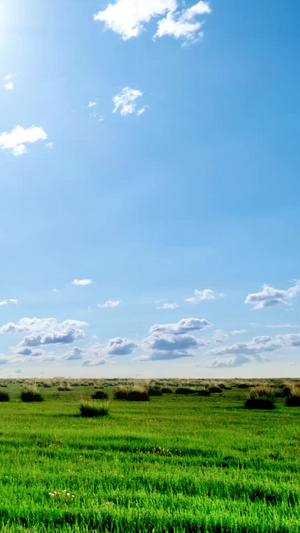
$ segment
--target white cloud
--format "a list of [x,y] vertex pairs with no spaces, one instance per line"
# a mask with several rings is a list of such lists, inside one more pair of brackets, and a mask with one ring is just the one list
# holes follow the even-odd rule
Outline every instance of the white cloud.
[[296,279],[295,285],[286,290],[276,289],[271,286],[264,284],[261,292],[249,294],[245,299],[245,303],[253,305],[253,309],[261,309],[269,307],[280,304],[290,305],[290,301],[300,292],[300,281]]
[[14,85],[13,78],[17,75],[15,74],[9,74],[3,77],[3,85],[5,89],[10,91],[14,89]]
[[108,4],[106,8],[94,15],[94,20],[104,22],[106,28],[111,30],[120,35],[124,40],[139,36],[147,23],[154,19],[158,19],[157,28],[154,38],[169,35],[177,38],[181,37],[190,40],[195,39],[202,23],[195,18],[212,12],[208,3],[202,0],[190,8],[180,10],[180,6],[185,4],[176,0],[118,0],[113,4]]
[[158,333],[177,334],[184,334],[193,331],[200,330],[211,325],[208,321],[204,319],[192,318],[182,318],[178,323],[164,324],[157,324],[153,325],[150,329],[150,333],[154,334]]
[[32,318],[24,317],[16,323],[11,322],[4,325],[0,328],[0,334],[7,334],[9,333],[18,334],[26,332],[41,332],[62,331],[69,328],[78,328],[88,326],[88,323],[83,321],[69,319],[64,321],[60,322],[55,318],[35,318],[37,317]]
[[237,367],[254,362],[254,358],[241,354],[228,358],[222,359],[217,358],[211,362],[209,366],[213,368],[220,368]]
[[[120,115],[125,116],[132,114],[136,112],[137,103],[136,100],[144,94],[141,91],[136,89],[132,89],[128,87],[124,87],[120,93],[113,97],[113,101],[115,106],[112,112],[116,113],[120,108]],[[142,114],[138,112],[142,110],[138,110],[136,114]]]
[[194,296],[189,298],[185,299],[186,302],[193,303],[198,303],[202,301],[208,301],[215,300],[220,297],[224,297],[224,293],[219,293],[219,294],[214,291],[210,289],[199,290],[195,289],[194,292]]
[[96,360],[88,359],[83,361],[82,366],[92,367],[96,366],[100,366],[106,364],[106,361],[103,359]]
[[17,347],[31,347],[43,345],[54,344],[69,344],[85,336],[83,330],[76,328],[71,328],[71,327],[62,331],[55,331],[47,333],[43,335],[36,333],[34,333],[28,336],[25,336],[21,343]]
[[84,286],[91,285],[93,283],[91,279],[74,279],[72,282],[73,285],[80,286]]
[[44,146],[49,149],[53,149],[54,147],[54,143],[53,142],[49,142]]
[[1,300],[0,302],[0,306],[5,306],[9,304],[10,303],[17,304],[18,302],[18,300],[16,299],[4,299],[6,300]]
[[85,350],[77,347],[74,347],[72,350],[64,354],[62,358],[66,360],[82,360],[85,354]]
[[187,357],[193,357],[196,349],[207,344],[206,340],[196,338],[189,333],[192,331],[198,331],[210,325],[210,323],[204,319],[187,318],[189,319],[183,319],[177,323],[173,324],[155,325],[150,328],[150,336],[145,339],[143,343],[145,351],[148,352],[148,355],[136,358],[139,360],[170,360]]
[[143,106],[142,108],[138,110],[137,115],[139,116],[143,114],[146,110],[148,106]]
[[26,129],[18,125],[9,133],[3,131],[0,135],[0,145],[1,149],[5,149],[12,150],[13,155],[18,156],[23,154],[27,152],[26,145],[34,143],[38,141],[47,139],[47,135],[45,131],[40,127],[32,126]]
[[164,15],[164,14],[177,8],[177,0],[118,0],[113,4],[108,4],[104,11],[100,11],[93,17],[95,21],[100,21],[105,22],[105,27],[120,35],[124,40],[139,36],[144,27],[144,24],[150,22],[152,18]]
[[4,88],[7,90],[12,90],[14,89],[14,85],[13,81],[9,81],[4,84]]
[[107,354],[111,356],[120,355],[126,355],[131,354],[133,350],[137,347],[137,344],[131,340],[125,338],[121,338],[117,337],[119,338],[114,338],[109,340],[105,347],[105,351],[107,351]]
[[105,303],[101,304],[97,304],[97,307],[102,308],[114,308],[119,306],[121,302],[121,300],[114,300],[116,301],[111,300],[107,300]]
[[157,306],[157,309],[162,310],[167,310],[176,309],[180,306],[176,303],[164,303],[163,305]]
[[88,106],[90,108],[97,106],[97,102],[93,101],[89,101]]
[[[207,354],[213,356],[218,356],[211,364],[211,366],[216,366],[221,367],[224,363],[224,366],[239,366],[251,361],[262,361],[261,354],[267,352],[272,352],[283,348],[287,348],[291,349],[300,347],[300,334],[284,334],[286,335],[266,336],[261,336],[255,337],[250,341],[244,343],[240,342],[235,344],[213,349],[208,351]],[[227,355],[234,356],[228,359],[220,359],[220,357]]]
[[228,336],[228,334],[227,333],[220,329],[214,331],[212,336],[212,340],[217,343],[221,343],[227,340]]
[[232,336],[233,335],[237,335],[247,333],[247,330],[243,329],[239,330],[233,330],[230,332]]

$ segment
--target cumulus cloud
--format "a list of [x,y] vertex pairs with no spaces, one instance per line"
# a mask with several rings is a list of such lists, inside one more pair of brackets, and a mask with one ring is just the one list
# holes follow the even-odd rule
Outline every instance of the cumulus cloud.
[[223,359],[217,358],[211,362],[210,367],[215,368],[219,368],[238,367],[253,362],[253,357],[251,357],[241,354],[232,357]]
[[237,335],[247,333],[247,330],[243,329],[239,329],[241,330],[233,330],[230,332],[232,336],[233,335]]
[[[209,350],[206,354],[218,357],[210,364],[213,366],[221,366],[222,362],[223,362],[225,366],[234,366],[234,361],[239,362],[238,366],[242,365],[241,361],[249,362],[252,360],[261,361],[261,354],[267,352],[272,352],[284,348],[296,348],[300,346],[300,334],[283,334],[285,335],[265,336],[260,336],[254,337],[251,341],[242,343],[242,342]],[[227,355],[234,356],[224,360],[219,357]],[[241,356],[247,356],[244,358]],[[229,364],[228,361],[232,361]]]
[[170,310],[179,308],[179,305],[176,303],[165,303],[156,307],[158,308],[156,309],[161,310]]
[[220,297],[224,297],[224,293],[222,293],[218,294],[214,291],[210,289],[204,289],[203,291],[195,289],[194,292],[194,296],[190,297],[184,300],[190,303],[198,303],[202,301],[208,301],[215,300]]
[[104,22],[106,28],[111,30],[120,35],[124,40],[139,36],[147,23],[154,19],[158,19],[157,28],[154,38],[168,35],[177,38],[183,38],[190,40],[195,38],[202,24],[196,17],[211,13],[211,10],[208,3],[201,0],[196,4],[189,8],[181,10],[181,5],[185,4],[176,0],[118,0],[113,4],[108,4],[106,8],[94,15],[94,20]]
[[38,141],[47,139],[47,135],[45,131],[40,127],[32,126],[26,129],[18,125],[9,133],[3,131],[0,135],[0,145],[1,149],[6,149],[12,151],[13,155],[19,156],[27,152],[27,149],[26,145],[34,143]]
[[250,294],[246,297],[245,302],[247,304],[253,305],[253,309],[261,309],[273,306],[279,304],[290,305],[290,300],[296,297],[300,290],[300,281],[296,279],[295,285],[286,290],[276,289],[269,285],[264,284],[262,291],[255,293]]
[[137,344],[131,340],[124,338],[117,337],[109,340],[105,347],[105,351],[107,351],[107,354],[111,356],[116,355],[126,355],[131,354],[133,350],[137,347]]
[[62,358],[66,360],[82,360],[85,355],[85,350],[77,347],[74,347],[72,350],[64,354]]
[[164,324],[157,324],[153,325],[150,329],[150,333],[155,334],[159,333],[174,334],[184,334],[193,331],[200,330],[211,325],[211,323],[204,319],[192,318],[182,318],[178,323]]
[[210,323],[204,319],[187,318],[189,319],[183,319],[177,323],[171,324],[155,324],[150,329],[150,336],[143,340],[143,345],[145,350],[148,354],[137,359],[141,360],[169,360],[187,357],[193,357],[196,349],[207,344],[207,340],[195,338],[190,332],[193,331],[198,331],[210,325]]
[[225,342],[228,338],[228,334],[222,330],[220,329],[218,329],[213,332],[212,338],[214,342],[219,343]]
[[103,359],[97,360],[87,359],[82,362],[82,366],[91,367],[96,366],[100,366],[106,364],[106,361]]
[[49,142],[44,146],[49,149],[53,149],[54,147],[54,143],[53,142]]
[[69,344],[85,336],[83,330],[78,329],[74,328],[70,328],[62,331],[55,331],[44,334],[46,335],[41,335],[37,333],[32,334],[24,337],[23,341],[17,347],[33,347],[42,345],[55,344]]
[[10,91],[14,89],[14,83],[13,78],[17,75],[15,74],[7,74],[7,75],[3,77],[3,86],[5,89]]
[[143,95],[143,94],[140,90],[134,89],[128,87],[124,87],[121,92],[114,96],[113,99],[114,107],[113,111],[115,114],[118,110],[122,116],[126,116],[137,112],[138,115],[143,114],[139,112],[142,110],[137,110],[137,99]]
[[7,364],[10,360],[9,358],[2,354],[0,354],[0,365],[2,365]]
[[56,330],[60,331],[69,328],[78,328],[87,326],[89,324],[87,322],[76,320],[70,320],[70,319],[60,322],[55,318],[52,317],[48,318],[40,318],[32,317],[34,318],[24,317],[16,323],[11,322],[4,325],[0,328],[0,334],[4,334],[11,333],[17,334],[25,332],[42,331],[52,331]]
[[89,101],[88,106],[90,108],[97,106],[97,102],[93,101]]
[[9,304],[10,303],[17,304],[18,302],[18,300],[16,299],[4,299],[6,300],[1,300],[0,302],[0,306],[5,306]]
[[72,282],[73,285],[80,286],[84,286],[91,285],[93,283],[91,279],[74,279]]
[[97,304],[97,307],[102,308],[114,308],[119,306],[121,302],[121,300],[114,300],[116,301],[110,300],[108,300],[102,304]]

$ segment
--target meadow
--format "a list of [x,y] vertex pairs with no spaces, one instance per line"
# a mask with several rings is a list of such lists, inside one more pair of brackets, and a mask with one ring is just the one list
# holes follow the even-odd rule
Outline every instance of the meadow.
[[[177,386],[204,390],[205,381],[155,380],[148,385],[171,388],[172,392],[140,402],[113,399],[113,390],[123,380],[45,380],[38,383],[44,402],[22,403],[20,396],[25,380],[0,382],[0,389],[8,393],[11,401],[0,403],[0,531],[6,533],[69,532],[120,532],[161,533],[167,532],[240,533],[296,533],[300,531],[299,500],[300,496],[299,473],[299,458],[300,440],[299,423],[300,407],[286,407],[284,398],[276,397],[276,408],[272,410],[245,409],[245,401],[254,382],[223,381],[221,392],[203,396],[196,394],[175,394]],[[109,409],[109,415],[97,418],[81,418],[79,409],[80,399],[91,398],[97,389],[108,393],[109,400],[94,400]],[[273,380],[268,383],[279,390],[282,382]]]

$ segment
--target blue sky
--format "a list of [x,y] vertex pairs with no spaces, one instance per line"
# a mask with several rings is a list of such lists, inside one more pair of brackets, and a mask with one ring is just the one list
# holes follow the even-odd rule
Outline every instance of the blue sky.
[[231,0],[204,2],[172,0],[118,0],[110,5],[104,0],[25,0],[2,0],[0,8],[0,235],[1,264],[0,293],[0,376],[217,377],[299,376],[300,329],[299,238],[299,56],[298,5],[295,1],[279,11],[271,0],[240,2]]

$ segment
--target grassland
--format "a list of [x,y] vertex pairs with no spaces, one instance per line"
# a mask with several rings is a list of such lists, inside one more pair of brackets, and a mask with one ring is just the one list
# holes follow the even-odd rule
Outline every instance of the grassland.
[[[0,403],[0,531],[5,533],[68,532],[127,532],[154,533],[168,532],[239,533],[296,533],[300,531],[299,516],[299,442],[299,407],[286,407],[283,398],[276,398],[276,409],[270,411],[248,410],[243,407],[249,390],[237,387],[237,383],[230,383],[231,388],[209,396],[166,394],[160,397],[151,397],[149,402],[133,402],[109,399],[109,416],[101,418],[80,418],[79,401],[95,393],[95,384],[111,396],[115,381],[70,382],[64,391],[59,383],[53,380],[40,387],[45,401],[38,403],[21,403],[22,382],[9,382],[3,390],[10,394],[10,402]],[[165,380],[156,384],[174,388],[179,385],[200,388],[200,382],[184,383]],[[107,401],[99,401],[99,405],[107,405]]]

